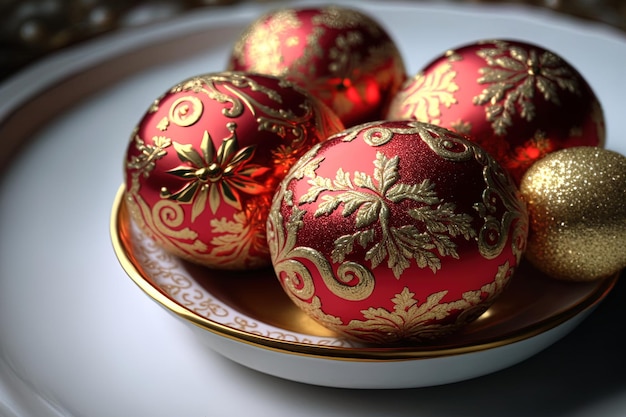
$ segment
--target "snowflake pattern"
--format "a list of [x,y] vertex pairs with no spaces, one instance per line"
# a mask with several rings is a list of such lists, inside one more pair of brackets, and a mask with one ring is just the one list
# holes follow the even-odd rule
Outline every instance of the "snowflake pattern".
[[519,47],[503,42],[497,42],[493,48],[484,48],[478,51],[477,55],[484,59],[488,66],[480,68],[481,77],[476,82],[487,85],[485,89],[472,100],[475,105],[485,105],[486,116],[496,134],[505,135],[508,129],[513,123],[513,116],[517,114],[525,121],[532,121],[536,114],[535,101],[537,94],[541,95],[543,99],[556,105],[560,105],[559,90],[565,90],[575,94],[579,91],[579,87],[576,75],[560,57],[548,51],[541,51]]

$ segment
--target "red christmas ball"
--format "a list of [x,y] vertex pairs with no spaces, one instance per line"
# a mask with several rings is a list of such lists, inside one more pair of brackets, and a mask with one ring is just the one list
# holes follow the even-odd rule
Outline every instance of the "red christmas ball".
[[125,160],[126,201],[135,222],[160,245],[177,256],[214,268],[243,269],[267,266],[271,263],[265,237],[265,224],[272,196],[278,184],[298,158],[314,144],[343,129],[341,122],[329,108],[292,83],[271,76],[224,72],[204,75],[188,79],[176,85],[155,101],[140,121],[131,136]]
[[372,343],[423,342],[452,332],[481,315],[507,285],[525,249],[528,227],[526,208],[511,178],[494,159],[479,146],[444,128],[414,121],[387,121],[370,123],[351,128],[312,148],[292,168],[277,189],[267,225],[268,240],[274,269],[285,291],[294,302],[320,323],[349,337]]
[[506,40],[476,42],[447,52],[427,65],[414,77],[407,81],[393,100],[386,117],[390,119],[408,118],[441,126],[467,135],[485,148],[511,173],[518,184],[523,174],[533,163],[549,153],[560,149],[577,146],[602,146],[605,138],[604,118],[600,103],[589,85],[580,73],[560,56],[539,46],[523,42]]
[[245,31],[234,46],[228,69],[254,72],[284,77],[305,88],[333,109],[347,127],[364,122],[382,119],[393,96],[398,91],[406,77],[405,67],[399,51],[394,42],[380,24],[362,12],[337,6],[319,8],[285,8],[270,12],[253,22]]

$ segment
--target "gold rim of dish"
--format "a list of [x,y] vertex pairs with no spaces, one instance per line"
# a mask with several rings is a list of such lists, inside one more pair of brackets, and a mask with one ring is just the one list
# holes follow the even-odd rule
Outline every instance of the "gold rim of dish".
[[110,219],[110,234],[114,250],[119,262],[126,273],[137,286],[152,299],[171,312],[190,323],[214,334],[221,336],[259,348],[290,354],[338,360],[369,361],[390,361],[423,359],[473,353],[504,346],[528,339],[555,328],[596,305],[609,293],[616,283],[618,275],[606,279],[577,304],[536,323],[511,332],[503,337],[471,345],[436,348],[430,347],[344,347],[310,344],[276,339],[266,336],[254,334],[219,323],[202,316],[181,305],[161,290],[146,277],[138,266],[128,245],[131,229],[123,223],[128,220],[128,214],[123,212],[125,208],[124,197],[126,188],[122,185],[115,196]]

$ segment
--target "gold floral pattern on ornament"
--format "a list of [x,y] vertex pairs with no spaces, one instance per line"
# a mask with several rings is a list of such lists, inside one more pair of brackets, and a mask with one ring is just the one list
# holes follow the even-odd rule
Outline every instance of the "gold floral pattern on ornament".
[[156,161],[166,155],[167,153],[166,149],[172,144],[172,140],[170,138],[163,136],[156,136],[152,138],[153,145],[146,144],[144,140],[137,134],[136,129],[132,136],[135,146],[140,152],[140,155],[131,157],[127,163],[128,168],[135,170],[135,176],[133,179],[133,187],[139,187],[137,176],[141,175],[148,177],[150,173],[155,167]]
[[255,256],[251,254],[267,254],[268,250],[265,238],[265,215],[269,210],[270,200],[269,196],[261,195],[248,200],[243,210],[234,214],[231,219],[224,217],[210,219],[211,232],[215,234],[210,243],[213,247],[209,256],[221,265],[226,266],[236,264],[244,255],[248,260],[248,266],[252,268],[266,265],[265,257]]
[[191,144],[181,144],[175,141],[171,142],[183,165],[166,172],[189,181],[182,188],[173,193],[163,187],[160,196],[183,203],[193,203],[191,220],[193,221],[204,211],[207,204],[214,215],[217,211],[222,201],[238,210],[242,209],[240,193],[255,195],[266,192],[266,186],[254,179],[266,174],[270,169],[250,162],[254,158],[255,146],[249,146],[239,149],[234,123],[229,123],[228,127],[231,135],[224,139],[216,152],[211,135],[205,130],[200,146],[200,152],[193,148]]
[[[274,75],[280,75],[284,70],[284,57],[281,52],[281,40],[284,33],[301,27],[301,22],[293,9],[285,9],[266,14],[257,20],[260,22],[264,22],[264,24],[255,25],[253,31],[250,27],[247,32],[243,34],[234,47],[233,51],[237,57],[245,57],[244,49],[248,49],[249,58],[254,64],[254,70],[260,73]],[[292,47],[298,46],[301,41],[296,35],[287,39],[287,46]],[[311,42],[315,42],[314,38]]]
[[536,111],[533,99],[538,93],[547,101],[556,105],[560,105],[559,90],[565,90],[575,94],[579,94],[579,86],[576,74],[569,69],[564,61],[556,55],[548,51],[539,52],[534,49],[527,50],[502,41],[495,41],[495,47],[484,48],[477,51],[477,55],[485,60],[487,66],[480,69],[481,77],[477,78],[477,83],[488,85],[481,93],[472,100],[474,104],[484,106],[487,120],[491,123],[494,132],[498,135],[505,135],[508,128],[512,126],[512,117],[517,114],[519,107],[519,116],[526,121],[532,121],[535,117]]
[[[468,240],[476,236],[471,226],[472,216],[464,213],[456,213],[455,204],[442,201],[437,195],[434,182],[427,178],[419,184],[407,184],[399,183],[399,156],[390,158],[379,152],[373,162],[374,167],[372,176],[362,172],[349,173],[339,169],[334,180],[318,176],[311,177],[308,181],[310,188],[299,200],[298,204],[311,203],[320,198],[320,202],[313,216],[318,217],[330,214],[343,205],[342,216],[347,217],[355,214],[355,230],[353,234],[341,236],[335,240],[331,254],[332,262],[341,263],[357,244],[364,248],[373,243],[366,253],[365,260],[370,262],[370,268],[374,269],[386,259],[396,278],[400,277],[403,271],[410,266],[410,260],[414,259],[420,268],[429,268],[434,272],[441,268],[440,258],[433,252],[435,248],[440,256],[459,257],[456,246],[451,237],[462,236]],[[420,231],[415,224],[409,224],[398,227],[389,226],[390,204],[397,204],[407,199],[423,205],[417,208],[412,208],[407,212],[411,218],[424,226],[424,231]],[[381,231],[380,241],[374,243],[375,229],[371,227],[375,223],[379,224]]]
[[458,102],[454,94],[459,88],[455,82],[455,78],[457,74],[449,63],[435,67],[429,74],[419,73],[410,81],[410,88],[400,92],[397,100],[402,103],[402,108],[399,116],[406,118],[413,118],[418,121],[435,124],[440,124],[441,111],[439,107],[443,106],[449,108]]
[[[351,320],[346,328],[341,329],[341,333],[364,340],[377,343],[395,343],[403,340],[418,341],[432,340],[451,333],[463,325],[472,321],[487,309],[496,295],[502,292],[513,274],[514,270],[507,262],[500,266],[493,282],[485,285],[478,290],[464,292],[459,300],[442,302],[448,292],[444,290],[430,295],[421,302],[413,297],[416,295],[407,288],[393,297],[393,312],[382,308],[371,308],[361,311],[365,320]],[[450,324],[430,324],[430,322],[439,321],[446,317],[455,317]],[[452,316],[460,311],[463,313]]]
[[[341,335],[377,344],[391,344],[408,341],[422,343],[437,339],[450,334],[465,325],[473,321],[488,309],[496,298],[508,284],[515,270],[507,261],[499,267],[494,280],[478,289],[464,292],[459,299],[442,302],[448,292],[444,290],[430,295],[421,303],[407,287],[392,298],[393,310],[382,308],[371,308],[361,311],[363,320],[353,319],[345,326],[340,318],[324,312],[320,299],[315,295],[308,301],[299,298],[288,292],[290,299],[310,317]],[[429,324],[450,317],[450,322],[444,323]]]

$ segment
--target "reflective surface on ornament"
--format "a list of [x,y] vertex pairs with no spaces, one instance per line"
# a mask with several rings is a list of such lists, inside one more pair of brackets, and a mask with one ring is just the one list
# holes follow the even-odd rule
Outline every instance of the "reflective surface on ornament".
[[[272,271],[236,272],[215,271],[190,264],[161,250],[137,228],[130,218],[120,190],[113,205],[110,227],[114,248],[119,261],[130,278],[152,299],[191,327],[203,342],[226,357],[256,370],[284,378],[312,384],[354,388],[397,388],[435,385],[458,381],[493,372],[512,365],[536,353],[560,338],[578,324],[606,296],[616,283],[617,276],[598,282],[574,285],[548,279],[524,263],[509,287],[482,316],[453,336],[439,340],[435,343],[411,346],[382,347],[359,343],[343,338],[315,322],[293,304],[282,290]],[[313,373],[314,362],[329,362],[335,364]]]
[[346,7],[329,6],[317,8],[281,8],[261,16],[248,27],[234,45],[228,69],[281,76],[303,87],[334,110],[346,127],[374,120],[382,119],[390,101],[406,78],[406,71],[401,53],[381,23],[360,10]]

